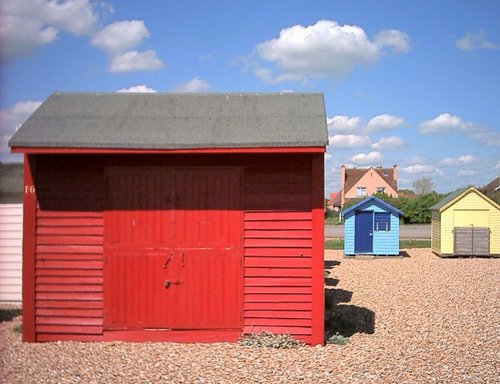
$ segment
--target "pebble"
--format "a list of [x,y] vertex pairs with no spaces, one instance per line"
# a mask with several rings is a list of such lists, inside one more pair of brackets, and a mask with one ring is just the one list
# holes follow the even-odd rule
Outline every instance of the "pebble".
[[350,341],[342,345],[330,344],[320,347],[296,345],[294,340],[285,335],[258,335],[248,338],[250,345],[240,343],[191,344],[169,343],[126,343],[122,342],[94,343],[63,342],[34,344],[21,342],[21,334],[14,329],[22,322],[20,317],[0,323],[0,383],[183,383],[440,383],[497,383],[500,375],[500,259],[476,258],[440,259],[428,249],[407,249],[409,257],[390,259],[357,260],[343,258],[341,251],[326,251],[325,259],[338,261],[329,270],[336,280],[327,280],[326,290],[334,297],[332,308],[327,312],[337,332]]

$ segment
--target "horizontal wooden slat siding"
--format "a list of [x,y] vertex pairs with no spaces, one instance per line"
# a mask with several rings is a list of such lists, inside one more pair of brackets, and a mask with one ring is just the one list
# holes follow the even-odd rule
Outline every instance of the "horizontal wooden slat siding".
[[244,256],[244,333],[256,333],[264,330],[276,333],[286,333],[299,337],[311,335],[312,319],[312,227],[311,198],[311,181],[310,170],[307,165],[290,165],[286,168],[271,166],[267,169],[249,170],[245,174]]
[[279,287],[281,286],[273,287],[262,287],[256,286],[258,287],[245,287],[245,293],[248,294],[286,294],[309,294],[313,293],[311,287]]
[[102,335],[103,313],[103,216],[101,212],[91,211],[58,211],[37,209],[37,223],[35,275],[35,316],[37,339],[42,340],[50,338],[50,334]]
[[0,204],[0,303],[18,303],[22,301],[22,260],[23,208],[22,204]]
[[248,268],[252,267],[263,268],[267,267],[272,268],[312,268],[312,261],[310,257],[293,257],[293,265],[294,266],[290,265],[290,260],[286,257],[256,257],[248,256],[245,260],[245,266]]

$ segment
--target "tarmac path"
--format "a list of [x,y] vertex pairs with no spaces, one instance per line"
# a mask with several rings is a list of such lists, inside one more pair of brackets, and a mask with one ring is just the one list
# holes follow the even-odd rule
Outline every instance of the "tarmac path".
[[[430,224],[416,224],[412,225],[400,225],[400,238],[405,239],[430,239],[431,232],[431,228]],[[325,225],[325,238],[343,238],[344,225]]]

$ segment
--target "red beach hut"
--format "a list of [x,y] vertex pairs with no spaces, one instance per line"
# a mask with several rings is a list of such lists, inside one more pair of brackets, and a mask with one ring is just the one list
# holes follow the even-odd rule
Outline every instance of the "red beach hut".
[[323,156],[328,139],[323,94],[141,94],[137,93],[69,94],[56,93],[50,96],[15,133],[10,142],[12,152],[24,153],[23,325],[23,340],[28,342],[63,340],[193,341],[197,342],[234,341],[244,334],[266,331],[289,334],[310,344],[323,343],[324,302],[323,281]]

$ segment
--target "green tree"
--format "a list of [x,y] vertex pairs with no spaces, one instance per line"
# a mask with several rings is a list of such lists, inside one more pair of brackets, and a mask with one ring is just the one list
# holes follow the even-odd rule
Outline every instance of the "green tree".
[[403,219],[405,223],[416,224],[421,224],[430,223],[432,215],[429,208],[441,200],[443,197],[442,195],[435,192],[431,192],[429,193],[423,194],[416,198],[412,199],[406,199],[405,204],[400,208],[404,213],[404,217]]
[[[412,198],[403,196],[396,198],[388,195],[382,192],[378,192],[374,196],[395,207],[403,212],[403,216],[402,221],[407,224],[423,224],[430,223],[432,214],[429,208],[438,202],[443,198],[443,195],[435,192],[426,193]],[[342,210],[346,209],[361,201],[363,199],[350,199],[344,206]]]

